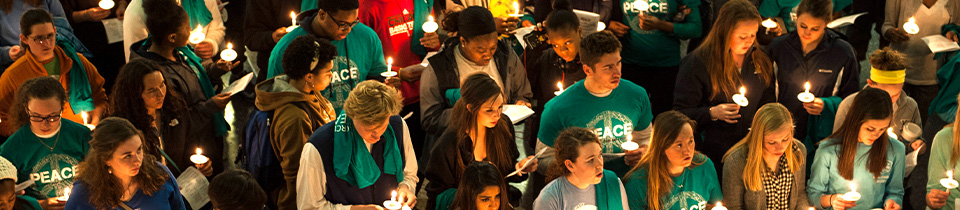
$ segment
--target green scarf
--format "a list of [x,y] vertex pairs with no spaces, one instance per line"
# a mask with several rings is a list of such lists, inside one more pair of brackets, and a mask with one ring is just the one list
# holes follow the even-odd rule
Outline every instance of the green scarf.
[[74,45],[71,41],[57,37],[56,45],[62,49],[68,58],[72,60],[73,64],[69,73],[69,95],[68,99],[74,114],[79,114],[86,111],[91,111],[95,109],[92,97],[92,89],[84,65],[81,61],[75,49]]
[[613,171],[607,170],[603,170],[603,177],[600,183],[595,186],[596,194],[596,201],[598,210],[623,210],[620,186],[620,182],[616,175]]
[[[352,120],[348,117],[344,111],[341,111],[335,122],[334,141],[334,170],[337,177],[351,184],[360,188],[365,188],[375,183],[380,178],[381,170],[374,160],[372,154],[367,149],[364,141],[354,128]],[[383,171],[387,174],[391,174],[396,176],[399,183],[403,180],[403,163],[394,130],[392,126],[388,124],[386,132],[381,137],[381,141],[385,143],[383,154],[384,166]]]
[[305,11],[315,9],[317,9],[318,5],[318,4],[317,0],[303,0],[301,3],[301,11]]
[[449,89],[445,91],[445,96],[448,101],[450,106],[454,106],[457,101],[461,98],[461,93],[459,88],[457,89]]
[[454,200],[456,192],[457,192],[457,188],[451,188],[446,190],[442,193],[437,195],[436,198],[436,203],[435,210],[449,210],[451,205]]
[[205,26],[209,24],[213,19],[212,14],[205,4],[204,0],[181,0],[181,5],[188,15],[191,29],[196,29],[197,25]]

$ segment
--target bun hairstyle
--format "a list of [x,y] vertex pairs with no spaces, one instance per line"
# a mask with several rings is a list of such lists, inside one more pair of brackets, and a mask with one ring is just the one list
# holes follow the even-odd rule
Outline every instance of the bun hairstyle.
[[548,16],[544,24],[547,31],[571,31],[576,32],[580,30],[580,25],[578,16],[572,11],[572,7],[568,0],[555,0],[553,6],[553,10]]
[[904,54],[901,53],[888,47],[884,47],[883,49],[878,49],[871,54],[869,58],[870,63],[872,67],[881,70],[902,70],[906,68],[905,58]]
[[[143,5],[143,9],[145,16],[145,25],[150,35],[155,36],[165,36],[176,33],[183,24],[188,24],[188,16],[183,8],[179,6],[172,0],[144,0]],[[162,41],[163,39],[156,38],[152,40],[155,42]]]
[[456,32],[458,36],[468,40],[475,37],[486,35],[497,32],[495,20],[491,12],[485,8],[477,6],[471,6],[459,11],[453,12],[447,14],[443,21],[443,29],[449,32]]

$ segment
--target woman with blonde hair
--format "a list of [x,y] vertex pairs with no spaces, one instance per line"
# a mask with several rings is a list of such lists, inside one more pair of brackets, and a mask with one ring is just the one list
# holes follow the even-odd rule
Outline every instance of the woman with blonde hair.
[[[953,173],[960,171],[960,165],[956,164],[960,161],[960,129],[955,129],[960,127],[960,121],[955,121],[951,124],[938,132],[933,140],[933,144],[930,150],[931,151],[928,168],[928,172],[933,172],[928,174],[926,199],[928,207],[932,209],[953,209],[959,204],[950,201],[954,201],[960,198],[960,191],[956,188],[948,190],[941,185],[939,180],[947,177],[940,174],[950,170]],[[956,113],[957,119],[960,119],[960,110]],[[960,100],[960,94],[957,99]]]
[[695,150],[694,130],[696,122],[677,111],[669,111],[658,115],[653,124],[653,132],[649,150],[632,170],[626,174],[624,184],[631,209],[668,210],[693,209],[709,209],[723,198],[721,192],[713,162],[706,156]]
[[747,136],[733,146],[724,157],[722,190],[725,194],[723,204],[732,209],[794,209],[798,210],[809,208],[805,187],[806,178],[805,163],[806,149],[801,142],[793,138],[793,118],[789,111],[782,105],[778,103],[771,103],[763,106],[758,110],[752,124],[751,129]]

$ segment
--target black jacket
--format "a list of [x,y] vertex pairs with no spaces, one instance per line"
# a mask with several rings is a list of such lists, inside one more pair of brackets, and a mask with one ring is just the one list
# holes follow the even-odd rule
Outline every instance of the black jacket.
[[[272,39],[272,33],[280,27],[287,27],[291,25],[290,16],[290,12],[300,13],[301,0],[250,0],[246,8],[246,14],[244,17],[243,38],[243,42],[249,50],[258,51],[257,60],[257,65],[260,71],[258,75],[266,75],[269,63],[269,57],[274,47],[277,43]],[[256,82],[261,82],[269,78],[258,78]]]

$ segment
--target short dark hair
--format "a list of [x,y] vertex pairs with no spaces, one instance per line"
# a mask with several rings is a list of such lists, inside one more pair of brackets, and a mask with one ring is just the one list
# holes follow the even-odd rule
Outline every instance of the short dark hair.
[[569,0],[555,0],[553,7],[554,10],[548,15],[545,25],[546,30],[551,31],[572,31],[576,32],[580,28],[580,24],[578,16],[572,10]]
[[17,91],[15,104],[9,107],[10,109],[11,121],[16,128],[29,124],[29,117],[26,111],[27,103],[32,99],[46,99],[53,98],[61,102],[61,107],[66,101],[66,92],[62,85],[58,80],[51,77],[43,76],[45,77],[37,77],[26,81],[20,85]]
[[355,10],[359,8],[359,0],[317,0],[318,8],[326,12],[333,14],[343,11]]
[[797,9],[797,15],[806,14],[810,15],[815,18],[822,19],[828,22],[832,20],[833,10],[833,0],[802,0],[799,5]]
[[[166,36],[170,34],[176,33],[188,18],[188,16],[184,9],[171,0],[143,0],[143,8],[145,15],[145,26],[149,33],[154,36]],[[163,40],[158,37],[153,39],[154,42],[161,40]]]
[[904,54],[892,49],[888,47],[884,47],[883,49],[878,49],[872,53],[869,57],[869,61],[872,67],[881,70],[890,70],[888,71],[902,70],[906,68],[905,58]]
[[260,187],[255,178],[247,171],[237,169],[233,169],[224,172],[214,177],[210,183],[207,193],[214,208],[219,209],[252,210],[261,210],[267,201],[267,196],[264,190]]
[[31,9],[24,12],[21,17],[20,24],[21,35],[28,36],[32,33],[31,27],[35,25],[47,23],[52,23],[53,19],[50,13],[45,10],[41,9]]
[[614,53],[619,53],[621,49],[621,43],[612,33],[605,31],[600,31],[602,32],[592,33],[583,39],[580,44],[580,54],[582,63],[588,66],[592,67],[599,62],[600,58],[604,55]]
[[[336,46],[332,45],[328,40],[309,35],[301,36],[294,39],[285,50],[282,60],[282,65],[284,69],[284,73],[288,75],[291,79],[301,79],[309,73],[316,74],[322,68],[333,60],[337,54],[337,50]],[[310,66],[315,59],[318,64],[311,69]]]

